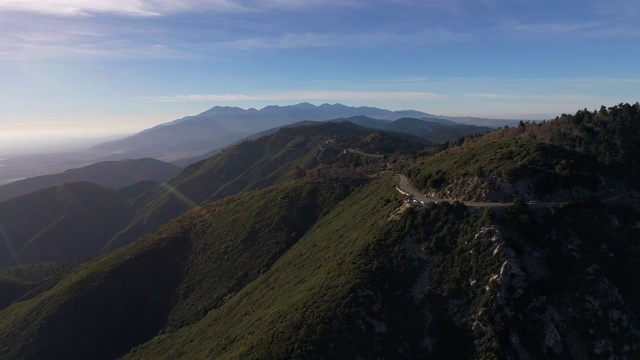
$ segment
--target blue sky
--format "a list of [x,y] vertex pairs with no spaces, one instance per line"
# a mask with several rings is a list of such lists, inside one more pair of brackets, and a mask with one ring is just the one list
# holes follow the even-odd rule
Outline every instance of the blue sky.
[[350,106],[375,106],[394,110],[413,109],[435,114],[508,118],[546,119],[585,107],[591,109],[640,100],[640,21],[640,2],[633,0],[529,0],[365,0],[244,0],[0,0],[0,142],[28,144],[66,137],[93,136],[128,133],[188,115],[196,114],[216,105],[260,108],[270,104],[286,105],[307,101],[315,104],[339,102]]

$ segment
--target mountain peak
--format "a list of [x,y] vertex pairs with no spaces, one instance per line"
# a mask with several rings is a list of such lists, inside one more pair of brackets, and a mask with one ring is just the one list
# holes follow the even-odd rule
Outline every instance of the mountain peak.
[[214,107],[197,115],[198,116],[232,115],[246,112],[249,111],[238,107],[222,106],[214,106]]
[[304,102],[297,104],[292,106],[292,107],[300,109],[315,109],[316,107],[316,106],[308,102]]

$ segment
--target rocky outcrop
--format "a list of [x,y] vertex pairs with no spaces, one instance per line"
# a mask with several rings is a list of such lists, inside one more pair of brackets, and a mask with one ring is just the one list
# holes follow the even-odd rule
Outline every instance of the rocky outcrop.
[[587,199],[595,194],[594,192],[580,187],[562,188],[557,189],[554,193],[540,194],[533,182],[529,179],[525,179],[510,183],[501,178],[494,175],[480,177],[473,175],[466,175],[468,176],[459,177],[437,189],[431,189],[426,192],[430,197],[463,201],[492,202],[511,202],[516,198],[520,198],[528,201],[535,200],[546,202],[559,202],[581,200]]
[[[438,334],[446,334],[473,351],[456,353],[463,357],[513,359],[561,358],[566,359],[604,358],[609,359],[640,359],[640,329],[639,306],[634,278],[640,273],[636,258],[640,229],[632,227],[637,222],[634,216],[622,215],[620,205],[629,210],[639,204],[631,203],[613,206],[595,203],[563,206],[553,209],[498,209],[491,215],[475,213],[476,224],[484,222],[472,235],[464,234],[471,228],[469,223],[464,227],[428,222],[414,228],[402,243],[406,258],[419,266],[415,278],[407,293],[420,308],[419,315],[423,317],[425,329],[424,345],[435,358],[449,341]],[[429,205],[418,214],[435,213],[445,205]],[[437,245],[444,235],[452,240],[444,245]],[[457,221],[454,216],[448,215],[449,221]]]

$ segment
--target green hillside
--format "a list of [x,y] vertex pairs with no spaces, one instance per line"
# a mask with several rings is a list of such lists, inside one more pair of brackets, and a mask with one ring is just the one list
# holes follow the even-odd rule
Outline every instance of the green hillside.
[[395,135],[364,128],[347,122],[341,123],[323,123],[291,128],[283,128],[274,134],[241,143],[226,149],[221,153],[188,167],[167,186],[160,186],[148,193],[141,202],[130,225],[112,239],[107,248],[113,249],[134,240],[182,213],[195,206],[213,201],[245,191],[259,189],[287,180],[304,176],[307,171],[321,171],[317,167],[339,162],[351,167],[357,167],[368,164],[382,165],[383,159],[374,159],[353,154],[342,154],[345,149],[353,149],[372,154],[390,154],[415,151],[423,147],[422,143],[413,143]]
[[523,356],[577,358],[612,354],[633,358],[640,353],[639,295],[632,279],[640,272],[637,219],[640,214],[637,198],[610,205],[588,203],[531,211],[524,203],[493,211],[478,212],[459,204],[432,204],[420,210],[396,211],[401,202],[390,177],[352,186],[333,181],[303,181],[236,196],[190,212],[133,244],[76,268],[58,281],[57,285],[0,312],[0,350],[10,358],[114,358],[126,354],[132,358],[213,358],[228,359],[297,358],[519,358]]
[[[565,115],[553,121],[508,128],[427,150],[385,133],[363,129],[355,125],[335,124],[290,129],[233,147],[214,157],[190,167],[171,183],[172,198],[145,183],[115,192],[85,184],[47,194],[64,210],[81,204],[85,193],[102,200],[102,216],[110,216],[120,195],[127,207],[147,210],[148,217],[140,217],[141,229],[167,216],[191,209],[117,250],[75,265],[48,264],[0,269],[0,359],[419,359],[537,359],[640,358],[640,293],[635,281],[640,275],[640,192],[635,181],[640,105],[620,105],[594,112]],[[479,197],[526,195],[542,197],[532,205],[521,199],[502,204],[446,202],[410,205],[396,189],[397,178],[389,165],[411,175],[414,184],[424,183],[427,191]],[[496,179],[489,192],[472,179]]]
[[613,185],[606,177],[614,177],[628,183],[638,183],[640,152],[640,104],[622,104],[592,112],[580,110],[574,115],[564,115],[547,123],[521,123],[517,128],[504,128],[484,136],[467,138],[457,144],[449,144],[449,148],[432,156],[424,157],[404,170],[417,188],[440,197],[467,200],[511,201],[516,198],[562,201],[585,198],[604,191]]
[[[0,203],[0,267],[52,261],[76,261],[110,251],[138,238],[194,207],[244,191],[264,188],[277,183],[307,176],[307,170],[314,176],[324,176],[331,172],[351,173],[356,166],[362,174],[373,171],[382,166],[385,159],[344,152],[345,148],[376,154],[391,154],[420,148],[422,144],[415,144],[398,137],[347,123],[331,123],[285,129],[271,135],[239,144],[218,155],[188,168],[168,184],[149,181],[139,182],[116,191],[88,183],[71,183],[38,191]],[[128,167],[127,173],[149,174],[155,163],[143,160],[102,163],[67,173],[99,174],[106,169],[112,169],[117,178],[121,172],[113,170],[113,166]]]
[[221,306],[227,299],[270,268],[274,262],[301,238],[316,221],[350,193],[351,186],[334,182],[323,183],[304,181],[295,185],[264,190],[221,201],[188,213],[136,243],[78,267],[74,272],[60,279],[57,285],[28,300],[17,303],[0,314],[0,352],[9,357],[88,358],[109,358],[126,353],[132,347],[152,337],[162,330],[176,329],[199,320],[210,311]]

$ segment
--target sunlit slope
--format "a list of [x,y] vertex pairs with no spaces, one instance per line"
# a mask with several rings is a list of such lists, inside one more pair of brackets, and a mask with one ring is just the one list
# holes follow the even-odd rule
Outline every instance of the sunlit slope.
[[296,177],[320,164],[334,162],[344,149],[354,149],[377,154],[386,154],[418,148],[421,144],[414,144],[399,137],[344,122],[345,123],[327,123],[301,127],[280,129],[277,133],[235,145],[212,157],[187,167],[181,174],[170,182],[169,187],[160,186],[147,194],[141,201],[131,224],[113,238],[107,248],[112,249],[134,240],[156,227],[197,205],[202,204],[244,191],[258,189]]
[[402,230],[394,234],[394,223],[388,217],[400,203],[392,188],[393,182],[386,180],[368,185],[347,198],[322,219],[267,271],[218,308],[210,312],[200,321],[177,332],[163,335],[136,349],[129,356],[133,358],[189,358],[248,359],[271,358],[349,357],[378,354],[395,354],[398,346],[417,346],[417,341],[408,331],[419,326],[404,309],[392,306],[402,304],[406,294],[396,293],[402,284],[401,275],[410,271],[402,265],[394,268],[393,261],[401,261],[404,255],[401,245]]
[[439,198],[484,201],[504,201],[509,202],[518,197],[530,200],[555,201],[581,200],[609,191],[616,192],[622,189],[621,181],[630,184],[638,184],[640,156],[640,105],[622,104],[592,112],[581,110],[572,115],[563,115],[551,121],[542,123],[522,123],[514,128],[503,128],[480,137],[468,138],[456,144],[450,144],[449,148],[432,156],[423,158],[407,169],[406,173],[416,187]]
[[304,181],[294,185],[248,193],[192,211],[152,233],[143,239],[105,256],[79,266],[50,289],[43,289],[28,300],[18,302],[0,313],[0,353],[9,358],[114,358],[163,331],[167,331],[198,321],[210,311],[217,308],[261,274],[267,272],[274,262],[302,237],[314,223],[352,192],[352,186],[333,182],[320,183]]
[[409,359],[426,358],[515,359],[522,358],[599,358],[605,355],[620,358],[637,358],[640,354],[639,292],[634,280],[640,273],[637,220],[640,207],[635,196],[609,206],[596,201],[533,210],[521,202],[498,211],[490,210],[479,213],[459,204],[430,204],[420,211],[408,210],[394,220],[389,217],[397,203],[388,191],[388,184],[381,182],[367,186],[343,201],[322,219],[266,272],[201,320],[174,333],[164,333],[132,351],[126,358],[242,359],[377,358]]

